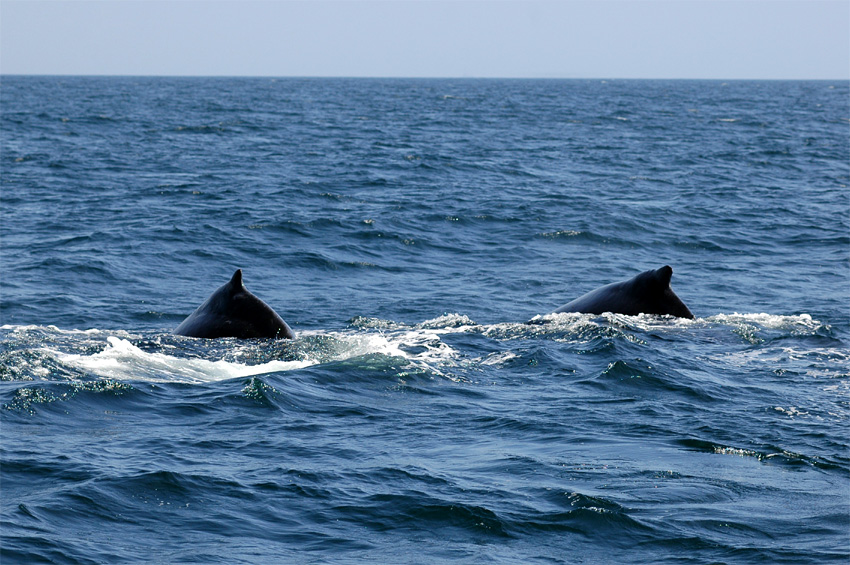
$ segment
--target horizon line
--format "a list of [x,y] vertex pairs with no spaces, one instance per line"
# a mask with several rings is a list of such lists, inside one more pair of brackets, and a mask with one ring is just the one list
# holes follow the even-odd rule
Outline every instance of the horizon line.
[[421,76],[367,75],[287,75],[259,74],[255,75],[225,74],[203,74],[105,73],[7,73],[0,71],[0,77],[58,77],[69,78],[73,77],[86,78],[213,78],[299,79],[340,79],[351,80],[355,79],[376,80],[536,80],[569,80],[614,81],[625,80],[670,81],[728,81],[803,82],[807,81],[814,82],[839,81],[850,82],[850,77],[806,78],[765,78],[693,77],[651,77],[577,76]]

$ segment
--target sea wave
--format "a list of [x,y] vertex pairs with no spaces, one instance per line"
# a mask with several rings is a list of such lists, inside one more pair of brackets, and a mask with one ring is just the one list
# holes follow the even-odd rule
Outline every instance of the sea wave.
[[[0,340],[4,346],[0,368],[0,378],[13,380],[93,377],[124,380],[197,383],[217,381],[275,372],[288,372],[311,366],[375,355],[393,359],[451,379],[451,368],[477,364],[502,366],[521,355],[522,342],[541,339],[571,344],[581,351],[597,350],[618,341],[647,347],[653,339],[729,340],[739,336],[751,343],[762,343],[767,338],[781,343],[783,337],[820,336],[830,327],[806,314],[791,315],[751,314],[720,314],[692,320],[664,316],[562,313],[537,316],[528,323],[479,324],[464,314],[451,313],[413,324],[360,316],[351,320],[349,329],[334,331],[303,331],[295,341],[235,340],[200,340],[170,335],[94,329],[64,330],[53,326],[3,325]],[[850,364],[850,351],[835,346],[828,354],[821,348],[808,350],[786,347],[713,353],[709,358],[743,363],[784,362],[810,362],[809,373],[843,377],[837,366]],[[486,342],[471,346],[451,344],[451,337],[467,335],[495,340],[486,352]]]

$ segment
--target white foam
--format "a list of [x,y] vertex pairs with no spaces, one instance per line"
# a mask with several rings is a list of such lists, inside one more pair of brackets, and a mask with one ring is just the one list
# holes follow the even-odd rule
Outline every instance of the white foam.
[[517,354],[510,351],[506,351],[502,352],[492,353],[483,358],[480,362],[481,365],[498,366],[504,365],[519,357]]
[[781,406],[777,406],[773,409],[784,414],[793,419],[796,416],[805,416],[809,415],[809,412],[804,411],[792,406],[787,408],[779,407]]
[[[334,362],[374,354],[403,359],[439,374],[437,367],[456,358],[458,352],[441,341],[439,335],[444,330],[417,329],[410,328],[386,331],[301,332],[302,352],[298,360],[273,360],[258,364],[247,364],[236,361],[178,357],[161,351],[153,352],[144,351],[127,340],[114,336],[107,337],[108,345],[102,351],[92,354],[66,353],[51,349],[43,349],[63,364],[96,376],[121,380],[198,383],[219,381],[273,372],[291,371],[322,363]],[[320,346],[313,347],[311,341],[327,337]],[[230,358],[240,358],[241,352],[236,350]],[[234,348],[244,347],[235,343]]]
[[143,351],[128,341],[114,336],[107,337],[108,345],[103,351],[90,355],[69,354],[53,352],[59,361],[98,376],[120,380],[140,380],[156,382],[184,382],[193,383],[217,381],[277,371],[285,371],[304,367],[316,363],[312,361],[273,361],[257,365],[248,365],[221,360],[211,361],[197,358],[191,359],[175,357],[161,353]]
[[0,326],[0,330],[21,331],[25,331],[32,330],[40,328],[40,326],[32,325],[14,325],[7,324]]
[[756,324],[763,327],[773,329],[790,329],[795,328],[811,330],[815,330],[823,325],[820,321],[815,320],[808,314],[790,315],[790,316],[761,313],[741,314],[736,312],[731,314],[719,314],[706,318],[707,321],[715,322],[725,324]]
[[[0,325],[0,330],[4,330],[11,331],[15,333],[22,333],[36,331],[48,332],[65,335],[95,335],[100,333],[104,330],[94,329],[81,330],[79,329],[61,329],[54,325],[41,326],[37,325],[14,325],[6,324],[1,326]],[[130,335],[126,332],[116,332],[125,335]]]
[[[501,341],[510,341],[541,337],[558,341],[584,339],[597,335],[599,328],[613,329],[628,338],[633,334],[632,330],[674,332],[728,325],[755,335],[767,328],[799,334],[809,334],[825,326],[807,314],[785,316],[762,313],[744,314],[720,314],[696,320],[646,315],[630,316],[615,314],[596,315],[575,313],[548,314],[534,318],[546,324],[504,323],[480,325],[463,314],[450,313],[415,324],[360,318],[355,327],[340,331],[301,331],[297,341],[284,347],[290,359],[265,360],[265,345],[252,342],[226,344],[226,359],[187,357],[179,353],[182,346],[179,338],[157,345],[154,351],[143,350],[132,344],[138,337],[122,331],[86,330],[60,330],[51,326],[21,326],[3,325],[0,329],[16,332],[47,332],[70,337],[71,354],[65,341],[49,339],[42,350],[63,364],[88,374],[120,380],[199,383],[217,381],[273,372],[291,371],[323,363],[337,362],[368,355],[380,355],[400,360],[436,375],[443,375],[446,367],[468,362],[499,366],[510,362],[516,353],[501,352],[470,359],[444,341],[446,336],[467,333]],[[808,369],[814,376],[833,377],[847,374],[830,365],[827,370],[821,366],[825,354],[846,368],[850,353],[842,348],[826,351],[793,350],[786,348],[725,353],[722,359],[741,365],[757,362],[787,363],[810,359]],[[92,347],[98,348],[98,353],[88,353]],[[100,351],[104,337],[108,344]],[[220,346],[216,355],[223,356]]]
[[439,330],[445,330],[440,333],[459,333],[472,330],[480,327],[480,325],[473,321],[468,316],[456,313],[446,314],[430,320],[427,320],[417,325],[417,328]]
[[344,332],[339,333],[331,332],[327,334],[334,337],[340,341],[339,350],[327,360],[334,361],[343,360],[359,356],[371,354],[380,354],[392,357],[399,357],[411,361],[437,364],[453,358],[457,356],[457,352],[439,339],[439,334],[444,332],[437,330],[426,330],[408,329],[388,331],[348,333]]
[[571,312],[563,312],[561,313],[552,313],[534,317],[531,321],[545,321],[559,331],[578,332],[603,325],[602,320],[613,326],[630,328],[643,331],[675,328],[692,326],[699,323],[699,319],[691,319],[647,314],[629,315],[613,313],[605,313],[601,315]]

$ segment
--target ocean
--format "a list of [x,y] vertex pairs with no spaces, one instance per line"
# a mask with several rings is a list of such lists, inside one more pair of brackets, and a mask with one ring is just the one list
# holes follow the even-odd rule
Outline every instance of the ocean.
[[[850,86],[847,81],[732,81],[55,77],[1,76],[0,468],[2,563],[848,563],[850,550]],[[172,335],[174,328],[238,269],[247,288],[275,309],[297,334],[296,340],[208,340]],[[673,266],[672,287],[697,318],[549,313],[587,291],[666,265]]]

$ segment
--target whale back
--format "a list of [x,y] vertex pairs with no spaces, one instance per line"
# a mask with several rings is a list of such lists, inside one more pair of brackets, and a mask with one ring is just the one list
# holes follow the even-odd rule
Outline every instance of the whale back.
[[282,318],[268,305],[245,288],[242,279],[242,269],[236,271],[230,281],[219,288],[175,329],[174,334],[191,337],[208,338],[235,337],[240,339],[259,338],[268,338],[291,339],[295,337],[294,333]]
[[669,265],[658,269],[645,271],[628,280],[607,285],[587,293],[555,310],[554,313],[569,312],[589,313],[598,315],[607,312],[629,315],[647,314],[666,315],[693,319],[694,315],[675,293],[670,286],[673,270]]

